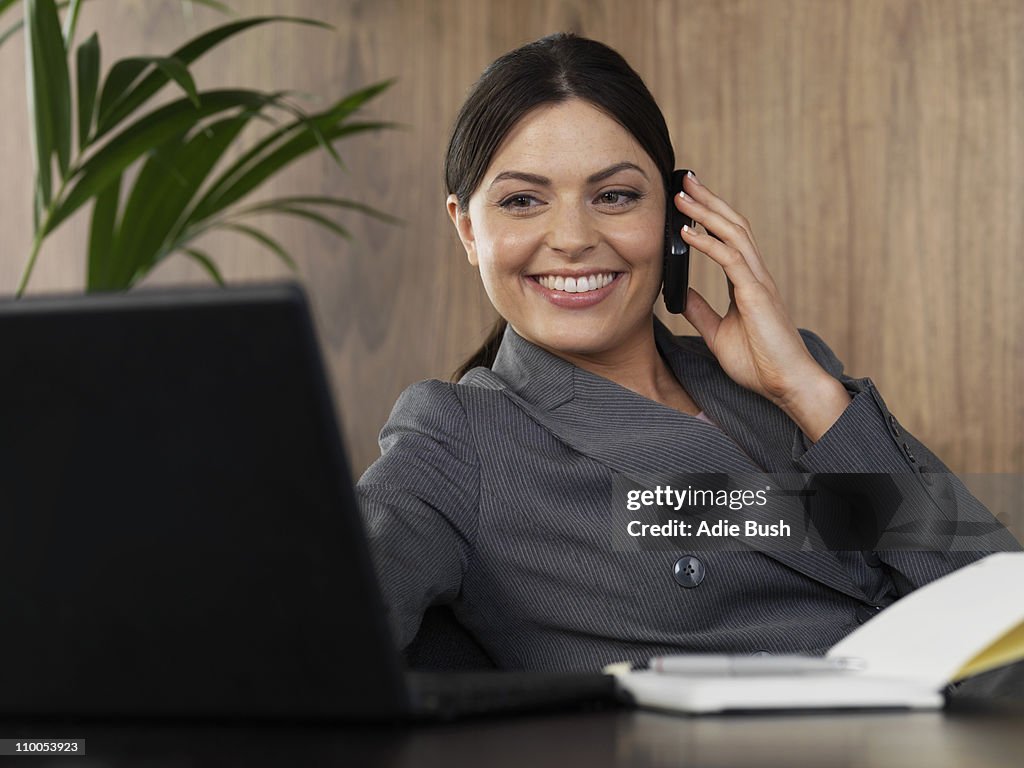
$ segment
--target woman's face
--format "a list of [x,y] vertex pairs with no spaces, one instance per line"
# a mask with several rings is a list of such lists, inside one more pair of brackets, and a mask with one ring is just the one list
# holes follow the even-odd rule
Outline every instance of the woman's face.
[[632,348],[644,334],[650,335],[652,306],[660,289],[664,235],[665,201],[662,178],[653,161],[625,128],[588,102],[577,99],[536,108],[521,119],[504,140],[463,214],[454,195],[448,197],[448,209],[472,264],[478,268],[486,291],[495,308],[523,338],[562,355],[600,358]]

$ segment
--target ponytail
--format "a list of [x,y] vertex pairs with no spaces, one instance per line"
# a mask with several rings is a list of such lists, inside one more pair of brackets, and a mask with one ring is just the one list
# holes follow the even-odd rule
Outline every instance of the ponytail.
[[457,382],[472,369],[478,367],[485,367],[490,368],[494,362],[508,323],[503,317],[498,317],[487,338],[479,349],[471,356],[461,364],[452,377]]

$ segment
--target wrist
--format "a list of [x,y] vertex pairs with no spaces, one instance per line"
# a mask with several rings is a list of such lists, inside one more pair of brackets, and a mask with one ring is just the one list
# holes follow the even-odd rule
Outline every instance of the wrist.
[[817,373],[800,378],[800,384],[779,400],[777,404],[797,425],[811,442],[817,442],[839,418],[851,401],[851,396],[840,382],[819,368]]

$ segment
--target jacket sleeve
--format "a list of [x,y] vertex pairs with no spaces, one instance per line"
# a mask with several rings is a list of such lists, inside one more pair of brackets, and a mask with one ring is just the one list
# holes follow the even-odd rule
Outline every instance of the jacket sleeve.
[[380,435],[381,456],[366,471],[356,486],[372,556],[397,646],[404,649],[414,637],[427,607],[451,602],[459,593],[475,537],[479,496],[479,464],[464,410],[451,384],[439,381],[426,381],[412,386],[402,393]]
[[855,379],[843,374],[843,366],[826,343],[810,331],[800,331],[808,349],[823,368],[843,384],[853,400],[833,426],[813,445],[798,429],[793,444],[793,460],[803,471],[816,474],[824,484],[841,485],[846,492],[855,484],[859,495],[872,498],[881,508],[890,525],[879,541],[877,555],[887,566],[901,595],[995,551],[1020,550],[1022,546],[936,455],[912,435],[894,418],[870,378]]

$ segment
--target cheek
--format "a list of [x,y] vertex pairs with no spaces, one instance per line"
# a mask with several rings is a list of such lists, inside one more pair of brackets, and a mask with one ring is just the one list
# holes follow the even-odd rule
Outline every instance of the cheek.
[[635,267],[657,267],[660,275],[661,262],[664,248],[664,222],[660,217],[646,216],[642,220],[638,220],[635,226],[617,232],[612,244],[618,253]]
[[490,226],[484,228],[478,240],[478,250],[481,274],[485,279],[505,277],[525,270],[537,250],[541,237],[519,221],[519,226]]

